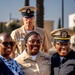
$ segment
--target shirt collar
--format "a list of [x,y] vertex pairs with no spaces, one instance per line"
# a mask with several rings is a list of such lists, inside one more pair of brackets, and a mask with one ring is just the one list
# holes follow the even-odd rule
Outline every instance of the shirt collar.
[[[33,57],[26,52],[26,50],[24,50],[22,55],[24,60],[29,59],[33,60],[34,57]],[[35,54],[36,59],[39,53],[36,55]]]
[[[24,30],[24,25],[22,26],[23,32],[23,33],[27,33],[25,29]],[[36,27],[35,25],[33,31],[36,31]]]
[[[0,54],[0,58],[4,61],[9,61],[1,55]],[[11,58],[11,56],[9,60],[13,59]]]

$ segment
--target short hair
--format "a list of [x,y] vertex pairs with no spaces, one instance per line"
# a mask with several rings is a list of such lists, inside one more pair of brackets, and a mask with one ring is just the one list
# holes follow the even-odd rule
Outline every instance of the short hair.
[[41,40],[41,36],[39,35],[40,34],[34,31],[33,31],[29,33],[25,36],[25,38],[24,39],[26,43],[28,39],[28,38],[33,35],[35,34],[36,35],[40,37]]
[[0,43],[2,41],[2,37],[11,38],[14,43],[14,41],[11,37],[9,33],[8,33],[2,32],[4,33],[0,33]]
[[[3,32],[4,33],[0,33],[0,37],[2,37],[3,36],[4,37],[8,37],[6,38],[11,37],[10,34]],[[2,38],[0,38],[0,39],[1,39]]]

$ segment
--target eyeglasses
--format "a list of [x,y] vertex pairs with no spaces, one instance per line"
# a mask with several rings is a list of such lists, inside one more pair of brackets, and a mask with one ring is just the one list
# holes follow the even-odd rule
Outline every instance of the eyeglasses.
[[2,42],[3,45],[7,47],[8,45],[13,46],[14,46],[15,42]]
[[34,44],[36,41],[37,44],[41,44],[42,40],[28,40],[28,42],[31,42],[29,43]]
[[63,46],[68,47],[70,43],[64,43],[66,44],[59,43],[55,43],[58,45],[62,47]]

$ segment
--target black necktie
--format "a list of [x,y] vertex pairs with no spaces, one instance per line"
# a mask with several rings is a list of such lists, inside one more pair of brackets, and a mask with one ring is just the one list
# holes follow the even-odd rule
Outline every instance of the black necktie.
[[62,62],[63,64],[66,60],[66,58],[63,58]]

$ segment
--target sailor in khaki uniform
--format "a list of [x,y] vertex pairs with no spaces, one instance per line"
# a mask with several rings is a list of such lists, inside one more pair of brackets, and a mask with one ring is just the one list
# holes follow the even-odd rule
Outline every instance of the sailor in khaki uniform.
[[40,49],[41,41],[42,43],[40,35],[36,32],[31,32],[27,34],[25,38],[25,41],[26,45],[25,43],[26,48],[27,49],[22,52],[24,53],[22,53],[17,57],[15,59],[21,66],[21,68],[25,75],[50,75],[50,65],[51,67],[50,56],[49,55],[41,51]]
[[42,46],[42,50],[43,48],[44,52],[48,53],[48,48],[49,50],[52,46],[49,38],[45,30],[41,28],[35,26],[34,23],[34,18],[35,20],[34,15],[34,11],[37,9],[34,7],[30,6],[26,6],[22,8],[18,11],[20,11],[22,15],[22,19],[24,23],[25,24],[21,27],[13,31],[12,30],[11,36],[14,41],[15,39],[16,45],[16,46],[14,50],[17,49],[18,53],[17,51],[18,54],[22,53],[25,48],[24,43],[25,45],[24,41],[24,37],[26,36],[26,34],[32,31],[35,31],[39,33],[43,41]]

